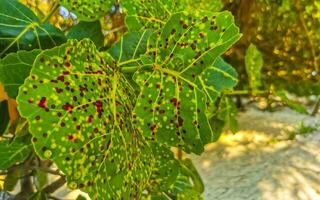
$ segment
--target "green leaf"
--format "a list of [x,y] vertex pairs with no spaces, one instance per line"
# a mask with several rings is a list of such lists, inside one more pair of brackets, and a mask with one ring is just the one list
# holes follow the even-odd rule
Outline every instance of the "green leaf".
[[9,170],[9,171],[5,178],[3,188],[4,186],[4,190],[9,191],[13,191],[23,173],[22,174],[22,169],[19,167],[16,168],[11,170]]
[[8,126],[10,119],[8,108],[8,104],[6,100],[0,102],[0,117],[1,115],[0,124],[0,136],[2,136],[5,132]]
[[24,80],[29,76],[32,65],[36,57],[41,51],[42,50],[35,50],[31,51],[19,51],[15,53],[11,53],[1,60],[0,61],[0,81],[4,86],[5,90],[10,98],[14,98],[15,99],[18,93],[18,89],[21,84],[23,84]]
[[162,27],[167,21],[172,14],[178,11],[178,3],[174,0],[157,0],[157,2],[151,1],[144,1],[129,0],[125,1],[120,1],[122,7],[123,7],[126,14],[126,24],[129,30],[132,31],[142,30],[147,28],[154,29],[158,29]]
[[185,11],[186,10],[188,12],[193,13],[195,12],[195,8],[196,6],[196,10],[204,10],[214,12],[221,11],[224,6],[223,2],[220,0],[209,1],[205,0],[180,0],[180,4],[182,8],[183,6]]
[[76,14],[76,15],[79,20],[88,21],[95,21],[108,14],[111,9],[111,6],[116,2],[113,0],[98,0],[100,1],[94,0],[87,0],[83,1],[75,0],[61,0],[60,3],[71,11]]
[[302,105],[301,104],[290,99],[289,99],[284,90],[278,90],[280,91],[275,91],[275,95],[281,98],[282,103],[283,103],[293,110],[299,113],[305,114],[309,114],[308,110]]
[[14,165],[22,162],[28,157],[31,152],[31,144],[25,141],[28,141],[28,137],[22,137],[20,138],[15,139],[11,142],[7,140],[1,140],[0,143],[0,170],[5,170]]
[[131,113],[133,108],[132,89],[124,77],[116,70],[112,58],[99,53],[91,40],[85,39],[79,42],[71,40],[59,47],[44,51],[36,59],[32,69],[31,74],[20,88],[18,100],[20,114],[28,120],[31,133],[33,137],[32,141],[36,152],[42,159],[49,159],[54,161],[60,170],[66,174],[68,185],[72,190],[78,188],[88,193],[92,199],[118,199],[122,198],[129,199],[134,197],[139,198],[146,185],[154,160],[149,156],[150,152],[144,140],[134,127],[132,123]]
[[188,153],[191,152],[199,154],[203,151],[203,146],[213,140],[212,132],[205,113],[206,109],[206,97],[201,87],[197,83],[196,78],[208,67],[212,65],[216,58],[222,54],[233,44],[240,38],[239,30],[234,23],[231,13],[227,12],[223,12],[199,17],[187,15],[183,13],[178,13],[172,16],[161,32],[150,37],[149,42],[147,55],[142,60],[142,65],[151,69],[150,71],[142,70],[137,72],[134,77],[141,90],[134,112],[136,116],[137,127],[144,135],[164,144],[180,147]]
[[120,41],[114,44],[108,51],[111,56],[117,61],[117,65],[120,66],[138,66],[137,62],[140,61],[140,56],[146,53],[147,49],[147,42],[152,32],[151,30],[146,29],[146,30],[134,32],[130,32],[126,33],[123,37],[121,37]]
[[229,126],[230,130],[234,133],[236,133],[238,129],[238,123],[236,118],[237,116],[238,111],[236,106],[232,100],[229,97],[223,96],[220,101],[218,110],[216,115],[219,120],[224,121],[226,126]]
[[81,21],[76,25],[71,27],[71,28],[67,36],[68,39],[76,39],[80,40],[86,38],[88,38],[92,40],[98,48],[104,45],[104,37],[102,33],[102,29],[101,26],[100,21],[96,21],[90,22]]
[[174,157],[173,153],[170,149],[160,145],[156,143],[151,143],[152,150],[154,157],[156,161],[149,183],[150,187],[148,189],[151,193],[156,192],[166,191],[170,189],[175,182],[178,175],[179,174],[180,166],[179,162]]
[[245,63],[246,71],[248,75],[249,81],[249,85],[252,90],[258,90],[261,85],[261,72],[263,65],[263,58],[261,53],[254,44],[250,44],[250,45],[246,51],[245,59]]
[[79,194],[76,200],[86,200],[86,196],[85,198],[84,196],[80,194],[80,196]]
[[47,200],[48,198],[47,199],[47,194],[43,191],[38,191],[38,192],[31,194],[28,198],[28,200]]
[[46,184],[48,184],[48,173],[45,172],[39,169],[38,169],[36,173],[37,181],[37,186],[38,190],[39,190],[43,189]]
[[211,103],[215,102],[222,92],[226,90],[231,89],[236,85],[238,81],[237,77],[238,75],[234,68],[223,60],[221,57],[218,57],[211,67],[210,65],[198,78],[199,83],[202,87],[206,94],[210,103]]
[[18,50],[22,50],[43,49],[51,48],[62,43],[66,41],[64,34],[53,26],[47,23],[42,24],[33,12],[25,6],[16,0],[1,0],[0,7],[0,58],[10,52],[14,52]]

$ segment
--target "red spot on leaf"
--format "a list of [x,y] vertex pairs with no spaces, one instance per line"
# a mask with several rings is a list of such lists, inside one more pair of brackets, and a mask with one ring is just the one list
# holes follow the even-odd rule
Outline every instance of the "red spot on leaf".
[[38,106],[44,109],[48,108],[46,106],[47,101],[46,97],[42,97],[38,104]]
[[62,106],[62,110],[63,109],[69,112],[72,112],[73,106],[71,104],[67,103],[66,104]]

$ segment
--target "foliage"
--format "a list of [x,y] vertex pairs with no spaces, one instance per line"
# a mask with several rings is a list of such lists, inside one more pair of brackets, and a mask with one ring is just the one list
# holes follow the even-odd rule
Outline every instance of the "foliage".
[[[237,84],[237,72],[220,57],[242,37],[230,11],[214,12],[222,8],[215,4],[210,11],[198,11],[194,13],[188,13],[190,2],[179,3],[175,1],[144,2],[138,1],[122,1],[121,6],[126,15],[125,23],[129,31],[109,48],[105,46],[100,19],[107,15],[114,1],[60,1],[61,4],[77,15],[80,22],[63,33],[46,22],[58,8],[57,4],[53,4],[53,9],[44,20],[39,20],[33,12],[17,1],[1,0],[3,30],[1,40],[3,57],[0,61],[0,80],[10,98],[16,98],[21,119],[4,131],[5,138],[1,142],[4,154],[1,158],[1,170],[7,170],[9,178],[15,174],[10,170],[21,165],[25,167],[19,176],[25,174],[29,168],[35,169],[37,190],[26,194],[32,199],[46,199],[54,186],[46,186],[47,180],[46,172],[60,175],[62,182],[66,181],[69,188],[87,192],[92,199],[171,199],[200,199],[204,190],[202,181],[191,161],[176,159],[170,148],[174,146],[188,153],[202,154],[205,144],[215,141],[217,137],[211,126],[208,115],[209,109],[225,91],[230,91]],[[234,115],[220,110],[220,119],[233,126],[230,116]],[[60,171],[52,172],[50,167],[54,163]],[[7,44],[3,41],[13,40]],[[46,34],[39,33],[44,30]]]
[[[81,189],[93,199],[202,199],[204,184],[190,159],[177,158],[171,149],[175,148],[186,153],[202,154],[205,144],[217,141],[224,127],[228,127],[234,134],[239,126],[236,119],[238,111],[232,95],[268,96],[299,112],[307,114],[307,110],[289,97],[285,90],[291,88],[280,84],[275,87],[271,83],[281,83],[277,76],[270,76],[270,66],[277,62],[271,59],[281,48],[293,50],[292,44],[276,43],[271,57],[261,42],[278,27],[265,21],[270,6],[285,16],[281,21],[281,31],[284,27],[297,28],[296,16],[291,13],[293,4],[288,1],[272,1],[259,0],[253,4],[235,2],[231,0],[208,2],[201,0],[169,0],[146,1],[132,0],[114,1],[108,0],[94,1],[66,0],[52,1],[51,11],[44,18],[16,0],[0,0],[0,81],[9,97],[17,101],[20,118],[14,122],[9,122],[8,101],[0,101],[1,122],[0,127],[0,170],[5,174],[6,190],[11,190],[19,180],[27,184],[23,191],[13,198],[48,199],[52,192],[65,184],[72,189]],[[312,41],[318,41],[314,30],[309,29],[310,25],[305,24],[307,41],[300,33],[298,39],[302,41],[296,48],[296,52],[306,40],[312,51],[303,53],[308,61],[318,52]],[[234,19],[230,11],[221,11],[225,7],[236,13],[234,8],[255,11],[255,5],[269,5],[262,13],[252,12],[253,18]],[[57,17],[60,4],[68,9],[67,13],[72,13],[73,22],[64,27],[50,19]],[[314,94],[319,89],[318,78],[314,75],[303,78]],[[299,3],[298,12],[306,12],[307,17],[314,17],[317,3],[303,9]],[[48,173],[61,176],[56,182],[48,185]],[[254,30],[244,27],[243,23],[258,24],[260,28]],[[242,39],[236,22],[243,27],[245,35]],[[105,33],[107,20],[111,20],[112,28]],[[317,57],[312,66],[317,75]],[[106,41],[109,33],[115,33],[113,39]],[[238,83],[239,78],[241,91],[233,89]],[[30,177],[35,178],[34,185],[30,187]],[[306,73],[310,73],[310,63],[301,61],[309,66]],[[299,18],[301,25],[305,23],[304,18]],[[53,164],[59,168],[52,171]],[[291,86],[295,92],[300,90]],[[297,56],[290,62],[296,62]],[[237,72],[232,66],[237,66]]]

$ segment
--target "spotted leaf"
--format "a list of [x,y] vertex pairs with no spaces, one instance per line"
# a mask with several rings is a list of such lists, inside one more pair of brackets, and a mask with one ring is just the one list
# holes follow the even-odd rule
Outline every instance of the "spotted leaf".
[[220,95],[224,90],[232,89],[237,83],[238,81],[237,77],[238,75],[234,68],[223,60],[221,57],[218,57],[214,63],[203,71],[201,75],[197,77],[197,84],[200,85],[205,92],[207,96],[210,103],[214,102]]
[[60,0],[61,4],[70,10],[77,15],[77,18],[84,21],[94,21],[108,14],[111,9],[112,5],[116,2],[113,0],[81,0],[83,1],[75,0]]
[[67,175],[68,186],[73,189],[79,188],[88,193],[92,199],[134,199],[139,197],[144,189],[150,173],[149,166],[152,166],[152,158],[148,157],[149,153],[143,138],[132,125],[131,113],[133,108],[131,96],[132,90],[124,77],[114,69],[112,58],[99,54],[92,42],[86,39],[79,42],[72,40],[61,46],[42,52],[36,59],[32,69],[31,74],[20,88],[18,98],[18,108],[22,116],[28,119],[30,126],[30,131],[33,136],[32,140],[37,154],[43,159],[49,159],[54,161],[62,172]]
[[16,0],[1,0],[0,7],[0,58],[10,52],[14,52],[18,50],[46,49],[51,48],[57,45],[63,44],[66,40],[64,33],[57,29],[55,27],[48,23],[41,24],[40,20],[36,16],[31,10]]
[[146,28],[157,29],[162,28],[171,15],[179,10],[178,4],[176,0],[166,0],[146,1],[129,0],[125,1],[121,1],[121,5],[124,9],[126,14],[126,24],[130,31],[138,30],[142,30]]
[[222,54],[233,44],[240,38],[239,30],[234,23],[232,15],[228,12],[222,12],[211,15],[207,15],[199,17],[191,16],[184,13],[178,13],[172,16],[161,32],[150,36],[147,55],[142,58],[142,65],[152,70],[143,70],[136,72],[134,77],[136,82],[140,85],[141,93],[138,98],[134,112],[138,129],[146,136],[167,145],[180,147],[187,152],[193,152],[199,154],[203,151],[203,146],[213,140],[213,134],[205,114],[207,98],[201,86],[197,81],[197,77],[205,70],[212,65],[216,58]]

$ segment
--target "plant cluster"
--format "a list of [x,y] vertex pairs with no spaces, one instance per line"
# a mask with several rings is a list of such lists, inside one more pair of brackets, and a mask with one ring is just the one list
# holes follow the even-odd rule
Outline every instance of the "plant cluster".
[[[238,81],[236,71],[220,57],[242,37],[230,12],[191,11],[190,0],[160,0],[154,1],[124,0],[119,3],[109,0],[91,1],[62,0],[53,5],[51,12],[41,20],[27,7],[15,0],[0,0],[0,80],[9,97],[17,100],[20,117],[15,123],[8,124],[7,101],[1,102],[1,116],[7,120],[1,120],[0,169],[6,177],[5,185],[10,191],[19,179],[24,189],[13,198],[38,199],[54,198],[51,193],[66,182],[70,189],[80,189],[88,194],[93,199],[200,199],[203,188],[201,180],[190,160],[176,159],[171,150],[173,146],[187,153],[201,154],[206,144],[213,142],[219,137],[221,125],[227,123],[232,127],[236,128],[234,104],[223,94],[231,91]],[[125,25],[128,30],[118,41],[109,47],[105,46],[99,20],[109,13],[112,6],[121,7],[125,16]],[[67,32],[58,29],[48,22],[61,4],[77,16],[78,24],[70,27]],[[61,176],[59,180],[50,185],[46,184],[47,172]],[[59,170],[52,170],[53,163]],[[32,177],[35,188],[30,186]],[[216,101],[220,97],[218,110]],[[212,109],[216,109],[216,113],[212,116]]]

